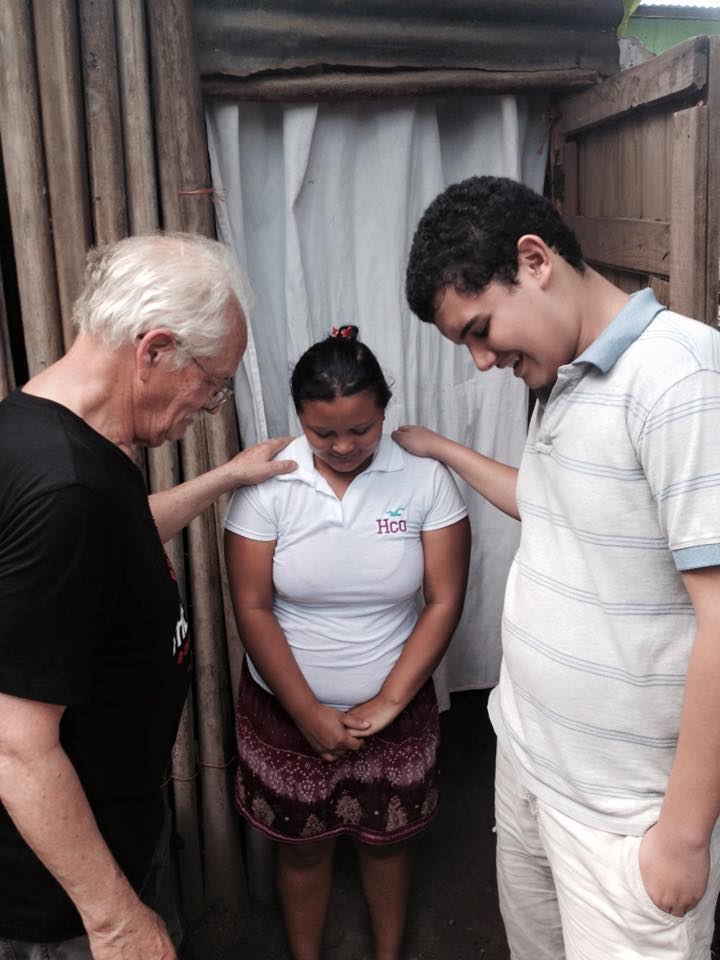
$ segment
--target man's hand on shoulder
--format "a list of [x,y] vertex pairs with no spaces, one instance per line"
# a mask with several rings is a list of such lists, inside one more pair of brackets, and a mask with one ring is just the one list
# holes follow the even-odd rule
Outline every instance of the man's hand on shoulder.
[[392,439],[411,454],[422,457],[431,457],[442,460],[440,453],[445,438],[426,427],[414,425],[403,425],[392,432]]
[[297,468],[297,463],[292,460],[274,460],[273,458],[295,438],[287,436],[263,441],[240,452],[229,462],[228,466],[233,472],[236,486],[241,486],[257,484],[277,475],[291,472]]
[[137,908],[125,914],[122,921],[112,929],[99,932],[88,931],[89,942],[94,960],[176,960],[176,953],[164,923],[158,915],[138,901]]
[[649,897],[661,911],[677,916],[683,916],[699,902],[705,892],[709,874],[709,850],[707,844],[691,845],[658,822],[647,831],[640,844],[639,859],[641,878]]

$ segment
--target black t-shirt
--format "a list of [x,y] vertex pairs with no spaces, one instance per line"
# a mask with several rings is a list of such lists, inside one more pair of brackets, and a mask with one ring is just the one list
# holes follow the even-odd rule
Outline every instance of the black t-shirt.
[[[137,890],[145,879],[162,820],[161,783],[166,770],[188,684],[190,667],[188,631],[173,572],[155,528],[140,472],[123,452],[63,406],[16,391],[0,404],[0,691],[22,698],[67,706],[60,724],[61,743],[79,775],[101,831],[124,873]],[[82,923],[70,900],[22,839],[0,803],[0,938],[53,942],[82,934]]]

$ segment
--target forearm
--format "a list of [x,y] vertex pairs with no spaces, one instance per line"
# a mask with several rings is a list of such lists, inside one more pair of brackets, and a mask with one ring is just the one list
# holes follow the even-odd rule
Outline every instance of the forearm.
[[355,734],[368,728],[370,723],[360,716],[346,723],[338,710],[319,703],[298,666],[283,632],[270,609],[239,606],[235,609],[238,625],[254,664],[267,684],[291,717],[308,743],[324,760],[331,762],[348,750],[359,749],[360,743]]
[[516,519],[520,519],[516,500],[517,469],[485,456],[461,444],[438,435],[438,439],[434,443],[434,451],[432,455],[443,462],[466,481],[469,485],[500,510]]
[[242,451],[226,463],[169,490],[150,495],[150,505],[162,542],[169,541],[193,519],[205,510],[220,496],[241,486],[260,483],[276,475],[289,472],[297,467],[294,461],[273,459],[289,442],[292,437],[281,437],[264,441]]
[[0,799],[26,842],[64,889],[75,905],[88,933],[111,937],[122,927],[130,913],[140,906],[139,899],[120,870],[100,833],[75,770],[61,747],[56,747],[28,758],[11,753],[0,754]]
[[462,602],[457,603],[428,603],[424,608],[398,659],[382,685],[380,695],[396,706],[398,713],[405,708],[440,663],[459,621],[462,610]]
[[659,821],[662,826],[682,838],[683,842],[693,846],[706,846],[720,811],[720,634],[708,624],[705,629],[698,629],[688,670],[678,745]]
[[291,716],[296,719],[317,704],[316,700],[295,659],[283,631],[271,610],[264,608],[236,607],[236,618],[240,634],[254,665],[266,683]]
[[162,542],[165,543],[172,539],[193,519],[208,508],[218,497],[235,489],[238,484],[230,462],[223,465],[167,490],[151,494],[149,498],[150,508]]

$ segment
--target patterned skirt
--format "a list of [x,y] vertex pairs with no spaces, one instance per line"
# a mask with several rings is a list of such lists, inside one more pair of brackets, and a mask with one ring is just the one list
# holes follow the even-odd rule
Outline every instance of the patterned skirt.
[[424,829],[434,817],[437,806],[439,719],[433,686],[430,679],[397,718],[380,733],[367,739],[360,751],[349,751],[333,762],[325,761],[311,748],[277,699],[257,684],[244,665],[236,718],[238,763],[235,800],[238,811],[254,826],[274,840],[304,842],[349,834],[367,843],[388,844],[404,840]]

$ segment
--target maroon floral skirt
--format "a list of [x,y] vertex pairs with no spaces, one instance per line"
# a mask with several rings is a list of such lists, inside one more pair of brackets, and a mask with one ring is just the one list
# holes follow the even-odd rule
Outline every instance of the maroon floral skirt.
[[240,688],[236,719],[238,761],[235,800],[238,811],[254,826],[274,840],[304,842],[347,834],[369,843],[395,843],[418,833],[432,821],[437,808],[439,721],[433,685],[429,680],[397,718],[377,735],[368,738],[360,751],[345,753],[333,762],[325,761],[311,748],[277,699],[257,684],[244,666]]

